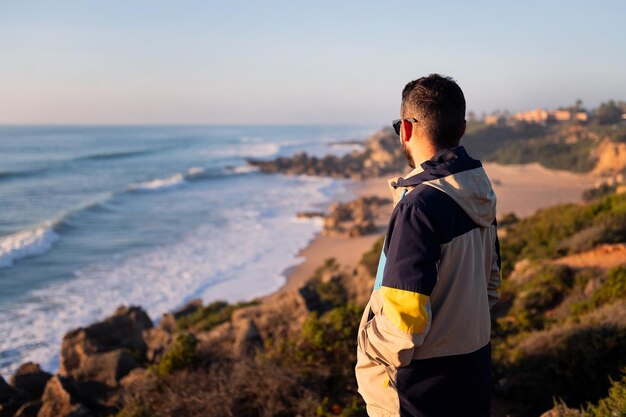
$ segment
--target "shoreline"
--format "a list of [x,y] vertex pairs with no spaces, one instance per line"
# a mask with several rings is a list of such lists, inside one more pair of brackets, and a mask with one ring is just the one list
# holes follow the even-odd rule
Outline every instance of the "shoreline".
[[[582,192],[594,186],[600,177],[587,174],[577,174],[566,171],[557,171],[544,168],[537,164],[513,165],[502,165],[485,162],[484,166],[492,182],[498,198],[498,216],[513,211],[520,217],[528,216],[538,209],[564,203],[573,203],[582,201]],[[262,304],[271,303],[278,300],[287,293],[292,293],[302,287],[313,275],[316,270],[329,258],[335,258],[341,266],[352,269],[358,265],[363,254],[372,248],[375,241],[384,234],[392,211],[392,202],[381,206],[377,213],[375,221],[376,231],[359,237],[327,236],[319,232],[298,252],[297,257],[303,260],[299,263],[287,268],[281,274],[284,279],[283,283],[266,293],[258,296],[242,298],[242,300],[258,299]],[[353,199],[372,196],[391,198],[386,179],[406,175],[404,172],[360,180],[353,180],[346,186],[353,195]],[[172,310],[153,318],[153,323],[158,323],[161,317]],[[325,210],[340,199],[336,198],[329,202]]]
[[[589,174],[579,174],[568,171],[547,169],[537,163],[509,165],[485,162],[483,166],[491,181],[498,200],[498,217],[511,212],[521,218],[531,215],[538,210],[560,204],[582,202],[582,192],[595,186],[600,177]],[[318,232],[308,245],[299,251],[298,257],[303,257],[304,261],[283,271],[285,278],[285,284],[275,291],[260,298],[262,302],[272,301],[282,293],[296,290],[303,285],[328,258],[335,258],[340,265],[355,268],[363,254],[370,249],[376,240],[385,233],[392,207],[391,202],[380,210],[376,219],[377,232],[358,237],[326,236]],[[391,198],[386,179],[406,175],[399,173],[353,181],[348,185],[355,198],[369,196]]]

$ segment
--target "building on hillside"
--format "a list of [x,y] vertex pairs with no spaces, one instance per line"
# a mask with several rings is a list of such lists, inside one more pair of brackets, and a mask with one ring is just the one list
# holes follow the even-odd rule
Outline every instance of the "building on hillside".
[[546,110],[539,108],[524,112],[519,112],[512,115],[513,120],[519,121],[539,123],[546,123],[549,119],[549,114]]
[[488,125],[500,126],[504,126],[506,123],[506,119],[503,115],[497,114],[492,114],[490,115],[486,115],[484,118],[484,123]]
[[544,124],[551,123],[558,123],[572,121],[576,121],[585,123],[589,121],[589,116],[587,112],[567,109],[548,110],[541,108],[535,108],[537,109],[522,112],[518,112],[511,115],[498,112],[490,114],[484,116],[483,122],[488,125],[495,125],[499,126],[510,125],[520,122]]

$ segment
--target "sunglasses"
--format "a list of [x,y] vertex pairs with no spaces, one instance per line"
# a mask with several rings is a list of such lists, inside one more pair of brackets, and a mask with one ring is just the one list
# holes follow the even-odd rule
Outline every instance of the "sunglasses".
[[396,119],[392,121],[392,125],[396,134],[399,136],[400,134],[400,128],[403,120],[409,121],[413,123],[413,122],[417,122],[417,119],[413,118],[408,118],[406,119]]

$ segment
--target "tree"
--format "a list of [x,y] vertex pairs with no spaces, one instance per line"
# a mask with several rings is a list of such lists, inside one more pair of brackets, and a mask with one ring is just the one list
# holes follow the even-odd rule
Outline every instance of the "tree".
[[612,124],[620,122],[623,112],[622,108],[614,100],[610,100],[605,103],[601,103],[596,112],[596,117],[599,124]]

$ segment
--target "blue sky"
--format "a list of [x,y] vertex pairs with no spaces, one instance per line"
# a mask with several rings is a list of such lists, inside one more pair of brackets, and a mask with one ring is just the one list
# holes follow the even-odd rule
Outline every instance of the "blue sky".
[[366,1],[270,1],[112,0],[48,1],[0,0],[0,123],[79,123],[83,124],[172,123],[331,123],[377,125],[397,116],[401,90],[406,82],[434,71],[454,77],[465,92],[468,108],[479,114],[499,109],[520,110],[541,106],[550,107],[572,104],[578,97],[590,108],[607,99],[626,99],[626,1],[526,1],[522,2]]

